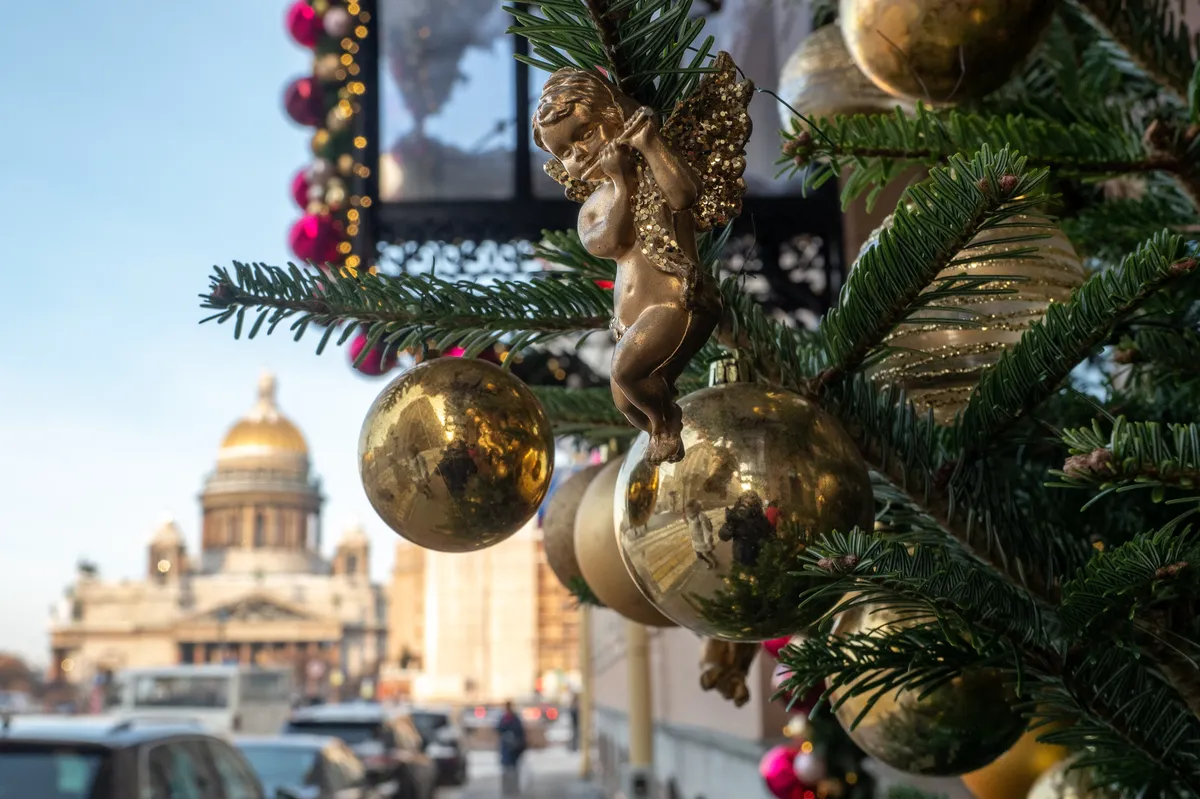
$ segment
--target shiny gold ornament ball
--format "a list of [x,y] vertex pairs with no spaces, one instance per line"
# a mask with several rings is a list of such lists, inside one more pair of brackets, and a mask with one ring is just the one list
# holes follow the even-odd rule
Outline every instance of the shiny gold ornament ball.
[[1047,0],[839,0],[839,22],[847,48],[858,66],[878,87],[892,95],[941,103],[957,102],[982,96],[1003,85],[1036,45],[1051,16],[1055,3]]
[[339,79],[339,72],[345,74],[337,54],[333,53],[326,53],[316,58],[314,62],[313,72],[316,77],[322,81],[331,82]]
[[1097,799],[1108,795],[1098,790],[1089,776],[1086,770],[1079,769],[1069,770],[1073,760],[1062,760],[1040,777],[1028,793],[1028,799]]
[[797,575],[804,548],[827,532],[872,528],[873,498],[867,466],[849,436],[834,418],[799,395],[753,383],[734,382],[697,391],[681,400],[685,456],[680,462],[651,466],[645,459],[649,436],[636,438],[623,466],[614,500],[622,558],[642,591],[663,614],[699,634],[728,641],[752,642],[781,637],[810,625],[828,606],[797,608],[792,600],[810,585],[810,578]]
[[[996,227],[979,233],[963,253],[974,258],[1033,248],[1029,254],[971,263],[941,271],[939,280],[957,275],[972,277],[1018,277],[1020,281],[997,279],[979,287],[1012,293],[955,297],[937,301],[938,308],[921,309],[921,318],[942,320],[937,324],[913,324],[900,326],[885,342],[898,349],[869,372],[876,381],[900,384],[917,407],[932,407],[936,423],[947,424],[966,406],[983,370],[999,360],[1004,350],[1016,343],[1033,322],[1042,318],[1052,303],[1066,301],[1086,279],[1086,272],[1069,239],[1058,228],[1034,217],[1018,216],[1009,220],[1010,227]],[[1036,234],[1048,237],[1020,242],[999,241],[1005,238]],[[879,229],[863,247],[863,252],[877,244]]]
[[977,799],[1010,799],[1014,797],[1024,797],[1040,776],[1068,756],[1068,750],[1063,747],[1039,743],[1037,738],[1049,730],[1045,726],[1036,730],[1028,731],[1006,752],[984,768],[962,775],[962,781]]
[[[980,769],[1002,755],[1021,737],[1027,723],[1013,708],[1016,699],[996,670],[980,669],[968,671],[922,696],[923,689],[912,691],[898,690],[880,697],[856,726],[852,726],[875,694],[870,690],[842,701],[849,691],[845,686],[831,691],[830,698],[837,720],[865,753],[898,770],[928,776],[955,776]],[[868,634],[889,634],[919,621],[910,613],[868,604],[853,607],[838,615],[833,628],[833,635]],[[859,680],[872,680],[879,675],[868,673]]]
[[599,465],[592,465],[578,471],[571,475],[557,487],[547,500],[542,520],[543,547],[549,567],[563,586],[571,590],[574,581],[583,579],[576,555],[574,537],[576,515],[586,489],[603,467]]
[[601,603],[625,618],[647,626],[670,627],[675,625],[651,605],[638,589],[622,560],[614,531],[613,496],[622,460],[617,459],[605,465],[585,489],[576,514],[574,543],[577,560],[585,582]]
[[834,24],[820,28],[807,37],[786,61],[780,74],[778,94],[787,105],[780,104],[779,109],[783,125],[789,128],[794,117],[788,106],[815,123],[822,118],[845,115],[891,113],[897,106],[911,113],[914,103],[894,97],[881,90],[863,74],[847,50],[839,27]]
[[427,549],[446,552],[469,552],[489,547],[511,536],[533,517],[548,491],[553,467],[554,442],[549,422],[539,402],[526,385],[508,372],[483,360],[464,358],[439,358],[411,368],[392,381],[379,395],[368,412],[359,439],[360,476],[369,501],[386,524],[402,537]]

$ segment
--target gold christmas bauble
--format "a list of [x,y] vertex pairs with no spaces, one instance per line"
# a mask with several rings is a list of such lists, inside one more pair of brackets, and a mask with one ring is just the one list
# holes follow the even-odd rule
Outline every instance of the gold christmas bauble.
[[1010,749],[984,768],[962,775],[962,781],[977,799],[1008,799],[1025,796],[1040,776],[1067,756],[1068,750],[1063,747],[1042,744],[1037,741],[1038,737],[1048,731],[1047,726],[1035,730],[1027,731]]
[[[931,776],[953,776],[980,769],[1007,751],[1020,737],[1027,724],[1013,708],[1015,697],[997,670],[975,668],[923,695],[924,688],[911,691],[900,690],[880,696],[856,725],[852,726],[874,698],[872,689],[844,700],[849,688],[843,685],[829,694],[838,721],[862,750],[891,767],[910,773]],[[892,632],[918,622],[911,611],[891,609],[864,603],[840,613],[833,626],[833,636]],[[875,680],[878,674],[868,672],[856,682]]]
[[[910,113],[914,103],[888,95],[866,77],[854,62],[847,50],[839,27],[835,24],[820,28],[805,39],[784,64],[779,79],[779,97],[797,112],[814,122],[826,117],[841,115],[890,113],[898,106]],[[780,104],[781,119],[785,128],[791,125],[793,115],[787,106]]]
[[1049,22],[1055,3],[1051,0],[902,0],[839,0],[839,23],[848,49],[858,66],[877,86],[893,95],[936,102],[956,102],[986,95],[1007,81],[1021,61],[1031,52]]
[[358,447],[361,479],[369,501],[384,522],[403,538],[428,549],[446,552],[469,552],[489,547],[511,536],[534,516],[548,490],[553,467],[554,441],[549,421],[532,391],[512,374],[486,361],[466,358],[440,358],[414,366],[392,381],[374,401],[363,424]]
[[[1005,349],[1016,343],[1033,322],[1043,318],[1051,303],[1065,301],[1086,280],[1086,269],[1062,230],[1030,217],[1016,215],[1008,224],[981,232],[972,240],[969,255],[974,258],[1033,248],[1028,254],[966,264],[943,270],[937,277],[942,279],[957,275],[972,277],[1000,276],[1023,278],[1019,281],[998,279],[980,286],[984,289],[1007,290],[1012,293],[939,299],[938,307],[921,309],[921,318],[943,320],[938,324],[902,325],[885,340],[887,345],[899,348],[869,371],[875,380],[900,384],[917,407],[931,407],[938,424],[950,423],[966,405],[983,369],[997,362]],[[1049,238],[1019,242],[1003,242],[1004,238],[1041,233]],[[878,229],[863,247],[864,252],[878,243]]]
[[873,519],[873,497],[867,466],[849,436],[832,416],[799,395],[753,383],[733,382],[698,391],[680,400],[686,454],[681,461],[653,466],[645,460],[649,437],[643,433],[634,443],[623,465],[614,500],[622,557],[641,590],[664,615],[703,636],[738,642],[753,642],[782,637],[810,625],[828,606],[797,608],[793,599],[809,586],[810,578],[798,575],[800,553],[816,538],[833,530],[870,529]]
[[339,71],[344,77],[344,70],[336,53],[325,53],[314,60],[313,74],[322,81],[327,82],[332,82],[339,79]]
[[638,589],[622,561],[614,530],[613,495],[623,460],[617,459],[605,465],[586,488],[580,501],[575,521],[574,543],[577,560],[584,580],[591,591],[601,603],[625,618],[647,626],[670,627],[675,625],[651,605]]
[[323,128],[315,130],[310,143],[313,154],[320,158],[324,156],[325,151],[329,146],[331,139],[330,131]]
[[1100,799],[1108,794],[1101,791],[1093,783],[1087,771],[1082,769],[1069,770],[1074,760],[1068,759],[1059,762],[1039,777],[1028,794],[1028,799]]
[[562,585],[570,590],[573,582],[583,579],[577,559],[574,540],[576,515],[586,489],[603,467],[599,465],[592,465],[575,472],[553,491],[546,503],[542,520],[543,546],[548,565]]

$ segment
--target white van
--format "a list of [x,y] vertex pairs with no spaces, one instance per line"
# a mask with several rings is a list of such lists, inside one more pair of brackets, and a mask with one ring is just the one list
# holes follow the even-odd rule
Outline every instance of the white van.
[[106,710],[111,715],[196,721],[214,731],[224,733],[277,734],[289,718],[292,689],[292,669],[230,665],[186,665],[161,668],[125,669],[115,675]]

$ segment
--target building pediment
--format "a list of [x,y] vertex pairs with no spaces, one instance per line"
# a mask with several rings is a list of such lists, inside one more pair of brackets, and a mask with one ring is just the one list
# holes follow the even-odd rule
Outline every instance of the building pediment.
[[253,594],[206,610],[192,616],[188,621],[201,624],[258,623],[265,623],[295,621],[319,621],[323,619],[287,601],[274,597],[261,594]]

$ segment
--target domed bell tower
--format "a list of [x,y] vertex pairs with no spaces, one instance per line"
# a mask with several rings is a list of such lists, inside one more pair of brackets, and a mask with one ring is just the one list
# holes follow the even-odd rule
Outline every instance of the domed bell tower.
[[184,540],[180,529],[172,518],[166,518],[152,537],[148,549],[148,577],[154,582],[165,583],[179,580],[187,574],[188,567]]
[[334,574],[346,576],[355,579],[367,580],[369,576],[369,541],[361,525],[355,524],[347,528],[336,548],[333,564]]
[[202,561],[205,573],[312,573],[327,569],[319,558],[321,496],[319,482],[310,475],[308,446],[300,430],[282,414],[277,405],[275,377],[267,374],[260,379],[257,401],[249,413],[229,430],[219,450],[216,469],[206,482],[200,498],[203,512]]

